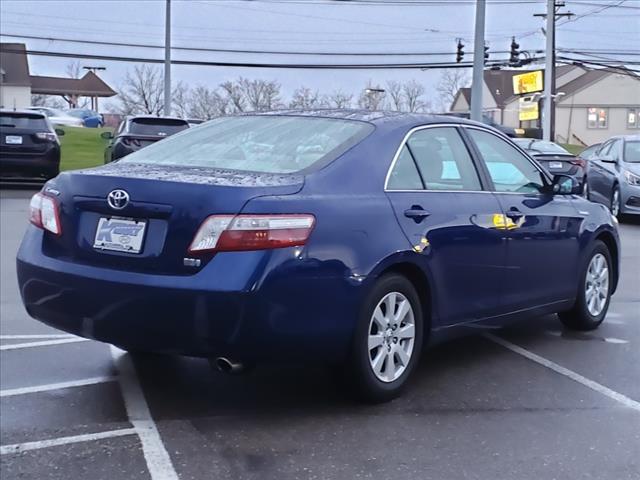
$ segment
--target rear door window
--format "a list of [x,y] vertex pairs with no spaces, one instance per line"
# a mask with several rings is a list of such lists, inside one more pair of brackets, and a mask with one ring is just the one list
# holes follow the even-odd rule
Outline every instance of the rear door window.
[[479,177],[471,157],[458,132],[454,127],[438,127],[420,130],[413,133],[407,142],[408,147],[415,160],[427,190],[445,190],[478,191],[482,189]]
[[406,145],[404,145],[389,176],[387,184],[387,190],[423,190],[424,186],[413,158]]

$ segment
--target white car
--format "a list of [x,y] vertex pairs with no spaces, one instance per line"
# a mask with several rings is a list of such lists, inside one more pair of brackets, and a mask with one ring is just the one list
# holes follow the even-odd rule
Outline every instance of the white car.
[[72,116],[60,110],[55,108],[45,107],[41,107],[29,107],[29,110],[37,111],[45,115],[49,120],[52,124],[56,125],[74,127],[83,127],[83,123],[82,119]]

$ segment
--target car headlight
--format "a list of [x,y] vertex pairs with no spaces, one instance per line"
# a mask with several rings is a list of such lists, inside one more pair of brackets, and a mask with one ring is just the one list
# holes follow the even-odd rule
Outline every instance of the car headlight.
[[640,176],[634,174],[629,171],[624,171],[624,175],[623,173],[625,179],[628,184],[633,185],[640,186]]

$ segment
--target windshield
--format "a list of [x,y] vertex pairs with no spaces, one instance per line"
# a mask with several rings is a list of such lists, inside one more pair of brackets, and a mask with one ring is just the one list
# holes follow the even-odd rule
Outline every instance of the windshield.
[[186,121],[167,119],[142,118],[140,119],[134,119],[130,122],[129,133],[141,135],[166,136],[172,135],[188,128],[189,126]]
[[146,163],[206,167],[270,173],[290,173],[302,170],[325,158],[332,159],[363,138],[373,129],[372,125],[361,122],[326,118],[285,116],[239,116],[215,119],[167,140],[128,155],[122,161],[128,163]]
[[640,163],[640,141],[626,141],[624,149],[624,161],[630,163]]
[[528,151],[535,153],[553,154],[568,155],[572,154],[559,145],[555,143],[541,140],[533,139],[514,139],[515,142],[522,148]]
[[0,127],[5,128],[12,128],[27,129],[47,131],[49,129],[45,118],[39,115],[21,114],[0,114]]

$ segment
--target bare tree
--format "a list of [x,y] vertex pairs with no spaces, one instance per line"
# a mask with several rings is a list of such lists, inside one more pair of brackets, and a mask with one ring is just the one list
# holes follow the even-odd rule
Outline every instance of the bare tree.
[[189,106],[191,94],[188,86],[180,80],[174,87],[172,91],[171,102],[173,115],[183,118],[187,118],[189,115]]
[[278,82],[259,79],[250,80],[245,78],[240,77],[237,82],[250,108],[255,111],[263,111],[275,109],[281,106],[280,95],[280,85]]
[[436,88],[438,94],[439,106],[443,111],[449,111],[455,99],[456,95],[461,88],[467,87],[470,83],[470,79],[467,71],[459,68],[447,69],[442,72]]
[[370,110],[380,110],[384,104],[386,97],[386,92],[378,85],[374,85],[370,79],[365,88],[360,95],[358,101],[358,105],[362,108]]
[[429,102],[422,99],[423,95],[425,94],[425,90],[424,86],[415,80],[411,80],[403,83],[402,89],[406,111],[411,112],[417,112],[429,110],[431,106]]
[[189,106],[189,117],[207,120],[228,113],[231,106],[228,97],[221,94],[214,89],[210,89],[202,85],[200,85],[191,91]]
[[324,102],[327,106],[340,109],[345,108],[351,108],[353,99],[353,94],[347,94],[340,90],[335,90],[329,94],[324,96]]
[[124,115],[137,114],[147,114],[160,115],[163,110],[164,105],[163,98],[163,80],[160,70],[146,64],[134,66],[133,73],[129,71],[126,73],[124,81],[118,92],[121,105],[119,113]]
[[82,69],[81,64],[79,60],[75,60],[77,61],[72,61],[67,64],[65,68],[66,75],[70,78],[77,79],[81,77],[81,73]]
[[325,106],[325,101],[317,90],[314,91],[307,87],[303,86],[295,90],[289,105],[290,108],[307,109],[316,108]]
[[387,81],[386,87],[386,91],[389,97],[390,108],[397,111],[402,111],[405,103],[404,99],[403,84],[395,80]]
[[246,108],[246,103],[243,92],[239,85],[233,81],[227,81],[220,84],[220,88],[221,88],[226,98],[229,105],[229,111],[235,113],[239,112],[243,112]]
[[64,103],[58,98],[54,96],[49,95],[35,94],[31,94],[31,106],[40,106],[45,107],[56,108],[60,109],[65,107]]

